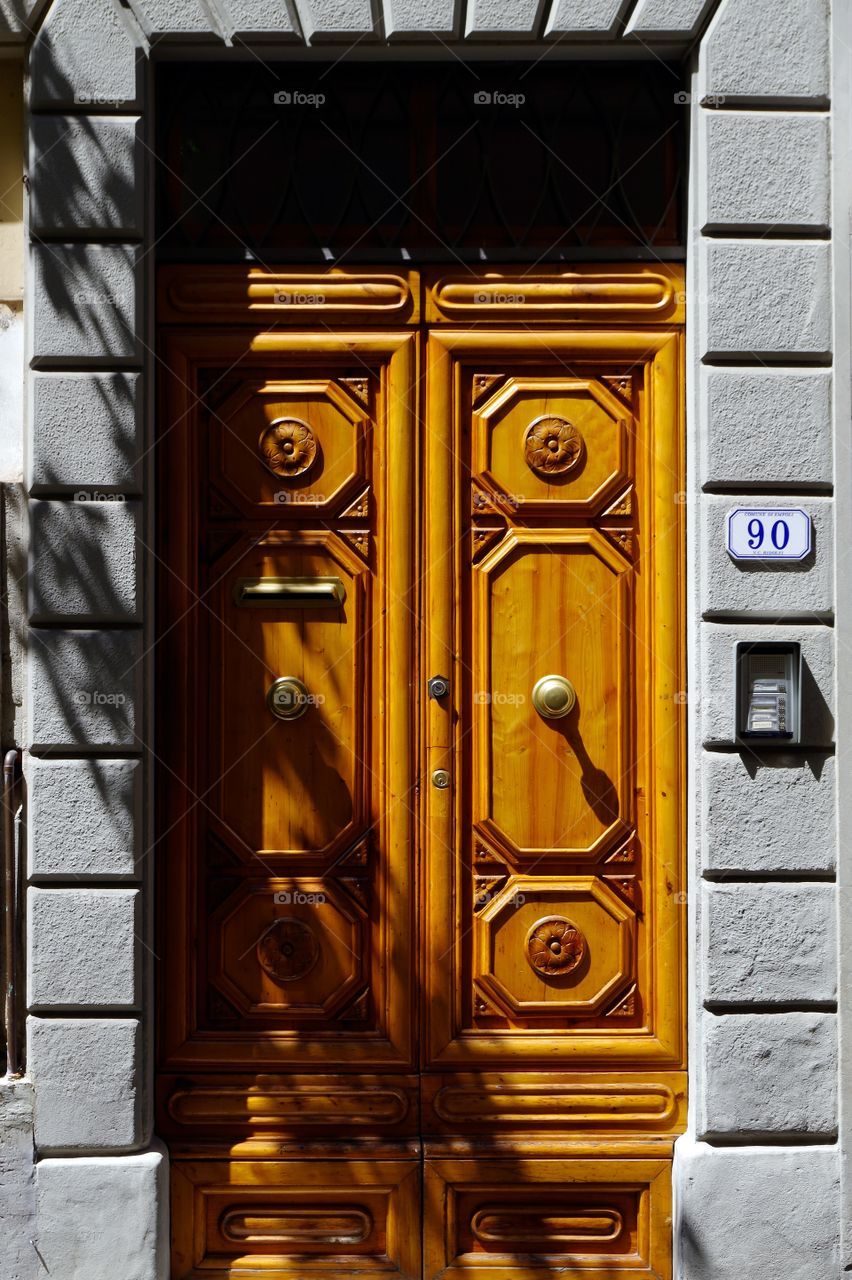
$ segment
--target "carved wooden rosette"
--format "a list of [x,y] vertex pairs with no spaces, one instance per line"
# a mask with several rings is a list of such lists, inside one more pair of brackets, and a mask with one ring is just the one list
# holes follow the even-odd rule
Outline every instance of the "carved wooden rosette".
[[288,417],[274,420],[262,432],[257,446],[264,464],[276,475],[285,479],[294,478],[307,474],[315,464],[317,457],[317,440],[309,424],[301,419]]
[[545,975],[568,975],[580,966],[587,954],[587,943],[582,933],[564,916],[551,916],[540,920],[532,925],[526,937],[525,946],[526,957],[530,965],[538,972]]
[[290,917],[278,917],[258,941],[256,949],[259,963],[266,973],[278,983],[291,982],[305,977],[316,964],[320,954],[320,944],[313,929],[303,920]]
[[536,418],[528,427],[524,435],[524,457],[527,464],[533,471],[544,476],[563,476],[579,465],[582,460],[584,448],[583,438],[578,429],[567,419],[553,413]]

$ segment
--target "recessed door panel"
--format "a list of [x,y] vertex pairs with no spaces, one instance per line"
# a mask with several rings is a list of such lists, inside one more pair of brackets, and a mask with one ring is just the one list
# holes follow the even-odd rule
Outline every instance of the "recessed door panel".
[[[629,723],[625,696],[628,677],[624,640],[631,623],[631,565],[597,531],[509,529],[487,556],[471,568],[471,615],[473,756],[470,776],[476,797],[472,817],[476,834],[495,844],[512,862],[596,852],[622,838],[634,818],[627,765]],[[537,682],[552,672],[569,674],[576,703],[568,716],[548,720],[536,711],[532,695]]]
[[[258,1073],[247,1074],[244,1064],[242,1071],[229,1074],[159,1075],[158,1132],[178,1147],[191,1150],[205,1149],[205,1144],[218,1144],[231,1155],[258,1158],[281,1155],[282,1145],[297,1142],[314,1150],[320,1147],[333,1149],[343,1133],[363,1144],[368,1141],[372,1153],[404,1145],[411,1155],[417,1154],[419,1127],[419,1090],[417,1077],[389,1074],[329,1074],[318,1071],[282,1074]],[[645,1107],[659,1116],[665,1116],[665,1104],[655,1097]]]
[[423,1131],[447,1140],[462,1132],[471,1140],[518,1140],[526,1136],[571,1132],[577,1140],[597,1135],[611,1139],[624,1132],[667,1134],[680,1131],[685,1123],[685,1092],[683,1076],[675,1072],[607,1071],[597,1068],[584,1073],[505,1071],[489,1073],[457,1071],[447,1075],[431,1074],[422,1077]]
[[224,1280],[228,1277],[265,1276],[279,1280],[337,1280],[348,1274],[367,1280],[396,1276],[401,1280],[417,1280],[420,1275],[419,1233],[413,1234],[409,1225],[420,1217],[420,1162],[307,1159],[276,1161],[176,1161],[173,1172],[173,1207],[176,1223],[174,1258],[176,1275]]
[[[371,753],[369,710],[372,676],[369,648],[369,624],[374,577],[365,563],[336,532],[299,529],[241,541],[236,549],[212,565],[215,584],[211,604],[211,775],[217,782],[210,802],[235,845],[256,864],[257,857],[328,860],[366,834],[370,818],[369,773],[363,768]],[[304,685],[302,712],[294,719],[280,719],[268,705],[274,680],[293,675]],[[254,588],[266,588],[266,594],[245,597]],[[302,593],[318,592],[302,606]]]
[[663,1280],[671,1276],[668,1239],[671,1204],[669,1161],[635,1157],[618,1160],[525,1158],[507,1159],[426,1158],[425,1171],[426,1220],[425,1280],[464,1280],[479,1276],[495,1280],[543,1280],[548,1276],[598,1276],[630,1280],[641,1276]]

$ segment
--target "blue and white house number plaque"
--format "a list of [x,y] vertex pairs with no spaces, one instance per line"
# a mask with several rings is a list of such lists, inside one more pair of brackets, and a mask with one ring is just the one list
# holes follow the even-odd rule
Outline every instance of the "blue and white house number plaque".
[[738,508],[729,512],[727,519],[727,550],[735,560],[749,560],[800,561],[810,553],[812,544],[811,518],[805,511],[795,508]]

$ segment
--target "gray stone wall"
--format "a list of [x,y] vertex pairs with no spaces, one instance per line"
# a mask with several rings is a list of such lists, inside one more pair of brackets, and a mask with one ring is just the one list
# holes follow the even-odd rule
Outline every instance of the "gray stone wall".
[[[688,441],[693,451],[691,503],[693,787],[694,875],[692,893],[691,1133],[678,1144],[675,1174],[679,1274],[686,1280],[735,1280],[782,1275],[812,1280],[842,1275],[838,1080],[838,1027],[836,679],[833,422],[833,348],[829,11],[820,0],[793,0],[780,10],[759,0],[726,0],[714,16],[698,51],[693,98],[693,222],[687,304],[692,321]],[[734,644],[740,639],[800,640],[804,661],[802,746],[793,753],[754,753],[734,747]],[[730,560],[725,550],[724,517],[733,505],[798,505],[811,513],[816,553],[800,572],[779,567],[755,573]]]
[[37,1154],[35,1240],[47,1270],[72,1280],[158,1280],[168,1274],[167,1160],[152,1136],[148,834],[145,822],[149,690],[143,596],[148,551],[143,522],[145,402],[145,148],[140,53],[118,12],[102,1],[60,2],[51,8],[33,46],[30,141],[29,406],[27,480],[30,492],[27,707],[28,866],[30,882],[27,922],[28,994],[27,1066],[35,1087],[34,1136]]
[[[47,1269],[65,1280],[161,1280],[168,1275],[165,1156],[151,1134],[148,770],[150,711],[146,581],[152,558],[145,505],[150,387],[156,360],[148,345],[147,289],[153,248],[146,224],[148,165],[145,50],[153,43],[181,39],[184,47],[276,38],[284,50],[306,43],[341,50],[354,39],[384,57],[439,36],[463,49],[544,52],[550,40],[578,57],[586,47],[682,53],[698,38],[691,110],[693,127],[688,313],[688,403],[692,872],[691,1122],[675,1165],[677,1263],[682,1280],[825,1280],[841,1274],[838,1134],[836,676],[833,419],[837,412],[832,253],[830,27],[826,0],[728,0],[672,0],[573,2],[302,0],[296,1],[54,0],[32,46],[28,445],[30,555],[27,714],[29,813],[29,1071],[35,1086],[35,1238]],[[734,750],[732,650],[737,638],[800,639],[807,673],[803,747],[772,759]],[[722,550],[723,513],[746,493],[805,506],[813,514],[818,554],[803,572],[745,573]],[[38,14],[30,3],[0,0],[0,31],[22,40]],[[44,1273],[30,1254],[14,1280]]]

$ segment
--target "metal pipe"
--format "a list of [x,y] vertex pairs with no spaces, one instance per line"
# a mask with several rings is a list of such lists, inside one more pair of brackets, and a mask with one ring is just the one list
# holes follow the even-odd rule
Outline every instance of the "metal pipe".
[[3,880],[4,912],[4,1017],[7,1057],[7,1075],[21,1076],[17,1003],[19,898],[19,859],[14,804],[19,758],[18,749],[7,751],[4,760],[3,807],[4,815]]

